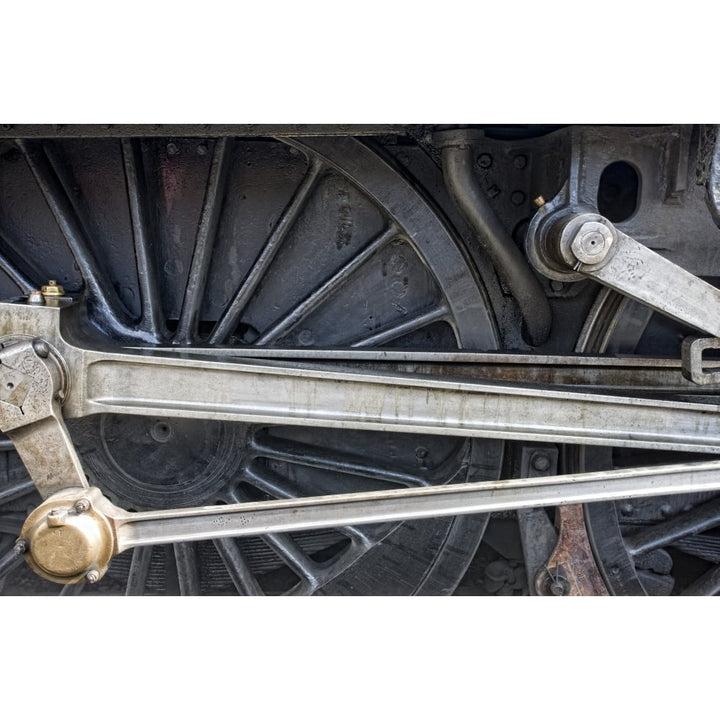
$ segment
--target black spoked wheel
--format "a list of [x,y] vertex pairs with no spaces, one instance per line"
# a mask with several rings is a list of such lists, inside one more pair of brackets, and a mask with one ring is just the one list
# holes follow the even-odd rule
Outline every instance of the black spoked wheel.
[[[720,499],[717,493],[694,493],[586,505],[585,513],[592,544],[607,585],[613,594],[634,595],[668,595],[672,594],[713,595],[720,591]],[[608,290],[603,290],[599,295],[577,348],[581,352],[641,353],[651,355],[670,355],[678,349],[686,329],[640,305]],[[612,466],[617,468],[697,460],[697,456],[683,456],[677,453],[649,452],[584,448],[581,452],[572,452],[575,466],[580,465],[589,470]]]
[[[0,292],[7,298],[54,278],[86,303],[89,331],[116,344],[235,345],[314,347],[496,348],[497,339],[491,307],[467,255],[416,186],[367,144],[352,138],[295,139],[117,139],[16,142],[0,146],[0,263]],[[502,443],[437,437],[103,415],[68,423],[91,481],[121,507],[138,510],[494,479],[500,475]],[[68,586],[65,591],[128,594],[437,594],[453,592],[483,536],[485,517],[462,517],[142,548],[116,558],[98,586]],[[10,547],[27,512],[39,500],[18,458],[6,442],[0,456],[0,551]],[[5,579],[4,594],[54,592],[58,589],[22,568]]]

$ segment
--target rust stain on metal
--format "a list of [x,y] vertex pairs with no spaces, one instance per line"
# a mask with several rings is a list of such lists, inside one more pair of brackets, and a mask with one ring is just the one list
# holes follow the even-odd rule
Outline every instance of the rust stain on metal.
[[559,519],[559,535],[557,544],[547,563],[548,570],[541,572],[536,581],[536,590],[539,595],[547,595],[548,573],[553,577],[557,569],[562,568],[562,573],[570,588],[566,594],[572,596],[605,596],[609,595],[593,555],[590,545],[584,518],[583,505],[568,505],[559,507],[556,511]]

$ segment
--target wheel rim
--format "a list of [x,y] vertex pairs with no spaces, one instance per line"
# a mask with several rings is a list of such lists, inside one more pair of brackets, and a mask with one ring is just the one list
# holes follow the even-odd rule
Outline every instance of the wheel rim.
[[[712,529],[699,534],[691,528],[694,520],[718,493],[695,493],[608,503],[593,503],[585,507],[586,520],[592,545],[608,588],[616,595],[712,594],[720,589],[718,570],[720,566],[720,536]],[[652,311],[609,290],[601,290],[576,348],[578,352],[602,352],[670,355],[679,345],[679,341],[686,331],[671,321],[656,315]],[[624,466],[657,464],[694,459],[673,454],[671,460],[666,453],[645,453],[586,448],[574,454],[571,465],[589,470]],[[639,546],[639,538],[656,533],[656,541],[644,551]],[[689,525],[678,537],[671,538],[671,529],[680,522]]]
[[[467,257],[421,192],[369,147],[351,138],[314,138],[302,141],[72,141],[42,146],[25,143],[5,153],[0,167],[12,196],[33,193],[38,210],[31,222],[21,219],[12,198],[0,220],[5,254],[31,283],[56,275],[70,291],[83,291],[91,320],[105,337],[113,336],[116,342],[154,340],[189,346],[197,342],[313,346],[389,346],[492,349],[498,345],[491,307]],[[503,446],[498,442],[354,432],[333,432],[101,416],[68,423],[92,482],[122,506],[140,509],[498,478]],[[362,594],[451,592],[470,561],[485,528],[485,518],[467,517],[139,549],[115,559],[99,590],[108,592]],[[21,467],[5,477],[6,494],[25,492],[0,505],[4,524],[2,543],[11,543],[31,500]],[[27,248],[39,237],[49,238],[41,266],[28,260]],[[59,221],[75,212],[81,230],[58,232]],[[37,592],[37,583],[22,579],[4,592],[20,592],[25,581]],[[126,265],[129,252],[134,253],[139,271]],[[14,294],[8,276],[2,295]],[[58,186],[71,201],[64,209]]]

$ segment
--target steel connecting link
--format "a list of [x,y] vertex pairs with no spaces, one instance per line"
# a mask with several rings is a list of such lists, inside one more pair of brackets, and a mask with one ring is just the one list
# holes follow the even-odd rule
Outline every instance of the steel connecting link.
[[530,226],[526,239],[526,248],[531,262],[538,271],[551,279],[569,282],[587,278],[591,278],[665,315],[709,335],[720,338],[720,290],[703,281],[617,229],[610,221],[596,213],[579,211],[554,201],[540,207]]
[[[362,361],[349,353],[342,368],[337,355],[306,355],[304,365],[254,357],[237,358],[237,350],[212,349],[212,354],[139,350],[108,352],[84,346],[74,308],[2,304],[0,329],[5,335],[0,352],[0,427],[14,442],[44,501],[26,520],[20,538],[28,562],[42,577],[66,584],[99,580],[116,553],[141,545],[462,514],[673,493],[720,491],[720,461],[699,464],[321,497],[296,500],[133,513],[119,509],[88,483],[62,418],[107,412],[295,425],[598,444],[720,453],[720,405],[546,388],[536,381],[543,376],[584,381],[583,368],[589,367],[627,384],[622,368],[602,358],[541,359],[526,369],[535,384],[505,384],[482,378],[482,355],[441,355],[405,353],[393,363],[392,354],[379,351],[374,360]],[[654,366],[646,361],[639,364],[651,376],[654,369],[674,387],[683,385],[679,362]],[[489,366],[498,378],[506,367],[522,380],[516,357],[493,355]]]

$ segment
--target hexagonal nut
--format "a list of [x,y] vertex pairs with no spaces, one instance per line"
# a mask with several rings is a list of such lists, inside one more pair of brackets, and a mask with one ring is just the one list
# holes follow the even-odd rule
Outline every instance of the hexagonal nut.
[[605,224],[595,221],[588,221],[579,228],[570,246],[571,251],[576,259],[580,262],[587,265],[595,265],[605,260],[613,245],[615,238],[613,230]]

